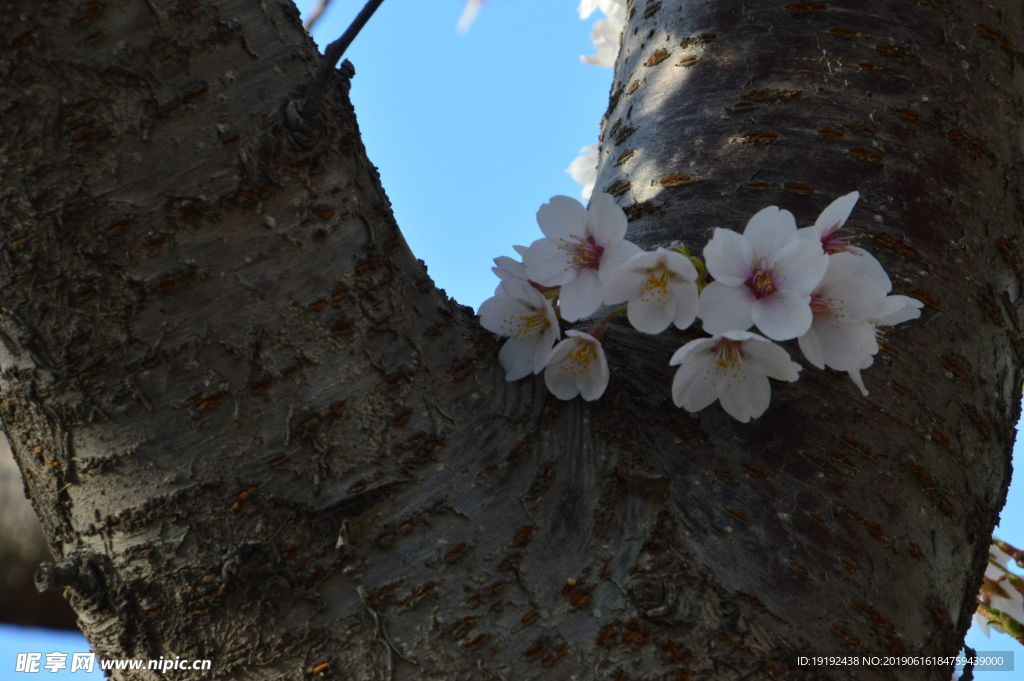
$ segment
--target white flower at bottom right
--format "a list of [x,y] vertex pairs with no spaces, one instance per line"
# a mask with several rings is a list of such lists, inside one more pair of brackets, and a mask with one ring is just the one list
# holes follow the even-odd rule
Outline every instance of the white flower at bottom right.
[[769,407],[771,392],[769,377],[790,382],[796,381],[801,367],[790,359],[786,351],[763,336],[745,331],[730,331],[710,338],[694,340],[681,347],[670,360],[670,365],[680,365],[673,380],[672,393],[675,404],[691,412],[698,412],[718,399],[725,411],[738,420],[745,423],[762,415]]

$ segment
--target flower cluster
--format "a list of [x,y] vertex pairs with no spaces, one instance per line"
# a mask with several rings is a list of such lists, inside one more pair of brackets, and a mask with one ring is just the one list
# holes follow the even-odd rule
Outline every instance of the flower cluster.
[[1024,552],[994,537],[993,543],[989,550],[989,559],[978,598],[977,610],[974,616],[974,624],[979,627],[986,636],[990,636],[990,628],[1009,634],[1024,645],[1024,578],[1010,571],[1009,565],[1012,561],[1019,567],[1024,567]]
[[[795,340],[810,365],[846,372],[864,395],[868,395],[861,376],[877,355],[879,327],[918,318],[922,303],[909,297],[890,294],[892,284],[878,260],[839,233],[860,196],[855,191],[828,205],[813,226],[798,229],[793,214],[772,205],[753,216],[742,233],[716,228],[700,260],[678,244],[648,252],[625,239],[628,218],[610,195],[597,192],[587,208],[570,197],[556,196],[540,208],[536,218],[544,236],[527,247],[515,246],[523,261],[497,257],[493,271],[502,280],[494,295],[479,307],[482,326],[508,339],[498,355],[508,381],[543,372],[548,389],[561,399],[597,400],[606,389],[610,374],[601,340],[606,323],[623,312],[635,330],[655,335],[672,326],[685,330],[699,318],[710,337],[690,341],[673,354],[669,364],[679,366],[671,388],[676,405],[694,413],[718,400],[725,411],[743,423],[762,415],[770,404],[770,379],[795,382],[801,368],[776,341]],[[586,332],[569,329],[562,341],[559,321],[576,322],[594,314],[603,305],[621,305]]]

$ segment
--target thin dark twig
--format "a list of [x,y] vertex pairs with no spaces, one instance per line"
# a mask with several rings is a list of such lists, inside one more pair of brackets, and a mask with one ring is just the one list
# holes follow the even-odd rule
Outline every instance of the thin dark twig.
[[310,32],[315,23],[320,19],[324,12],[330,4],[331,0],[320,0],[311,11],[304,25],[305,29]]
[[317,103],[322,92],[341,57],[384,0],[369,0],[340,38],[329,45],[325,51],[320,67],[307,93],[302,108],[305,109],[309,106]]

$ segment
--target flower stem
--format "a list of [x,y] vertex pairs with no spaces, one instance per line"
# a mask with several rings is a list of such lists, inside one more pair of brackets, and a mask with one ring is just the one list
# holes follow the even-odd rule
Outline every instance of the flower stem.
[[608,322],[615,317],[627,311],[627,306],[621,306],[611,312],[602,319],[593,327],[587,332],[597,340],[601,340],[603,335],[604,329]]

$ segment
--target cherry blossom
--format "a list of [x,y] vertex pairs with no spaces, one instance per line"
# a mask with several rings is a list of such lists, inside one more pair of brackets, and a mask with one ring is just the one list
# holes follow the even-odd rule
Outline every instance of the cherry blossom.
[[793,214],[774,205],[754,214],[741,235],[731,230],[716,228],[704,252],[707,269],[715,280],[704,289],[700,296],[698,316],[703,320],[705,332],[719,334],[733,330],[745,330],[756,324],[759,330],[772,340],[786,340],[800,336],[807,332],[813,320],[810,294],[821,281],[828,266],[828,255],[823,252],[820,242],[797,238],[797,229]]
[[[835,370],[856,372],[871,365],[879,347],[876,338],[876,318],[884,311],[887,293],[877,281],[858,274],[860,262],[858,257],[850,253],[840,252],[828,258],[828,268],[823,279],[811,294],[812,325],[808,331],[799,338],[799,347],[812,366],[823,369],[827,366]],[[862,383],[855,379],[863,394],[867,394]]]
[[537,221],[546,238],[535,240],[523,255],[523,261],[530,279],[544,286],[560,286],[560,309],[562,318],[571,322],[592,314],[600,307],[603,299],[603,282],[613,269],[642,251],[637,245],[623,239],[627,225],[626,215],[607,193],[596,193],[586,209],[577,200],[564,196],[555,196],[537,212]]
[[730,331],[710,338],[694,340],[681,347],[671,358],[670,365],[680,365],[671,385],[674,404],[691,412],[700,411],[717,399],[727,413],[744,423],[763,414],[769,405],[771,389],[768,377],[791,382],[796,381],[801,367],[790,359],[786,351],[760,335],[743,331]]
[[833,201],[820,215],[813,226],[798,230],[798,234],[801,238],[816,239],[820,241],[824,252],[832,255],[845,252],[861,258],[856,274],[874,280],[881,285],[887,294],[892,288],[891,281],[878,260],[868,252],[851,244],[852,237],[846,236],[841,237],[837,235],[838,231],[846,222],[859,198],[859,192],[853,192]]
[[547,387],[558,399],[569,400],[580,394],[586,402],[597,400],[606,390],[609,379],[609,371],[605,354],[601,342],[591,334],[569,329],[566,333],[567,338],[558,343],[551,351],[547,359],[547,367],[544,374]]
[[585,145],[581,150],[581,155],[572,161],[566,172],[570,174],[573,180],[583,185],[582,196],[585,201],[589,201],[596,183],[599,158],[599,144]]
[[509,338],[499,352],[499,362],[506,371],[506,381],[513,381],[533,373],[539,373],[544,370],[550,350],[560,336],[559,324],[550,302],[541,293],[524,281],[514,278],[509,278],[502,281],[495,296],[484,301],[478,311],[482,326],[492,332]]
[[698,294],[696,283],[698,273],[690,260],[677,251],[658,247],[657,251],[637,254],[612,272],[605,283],[603,300],[607,304],[616,304],[628,301],[627,317],[635,329],[648,334],[659,334],[671,324],[682,330],[693,324],[697,312]]

